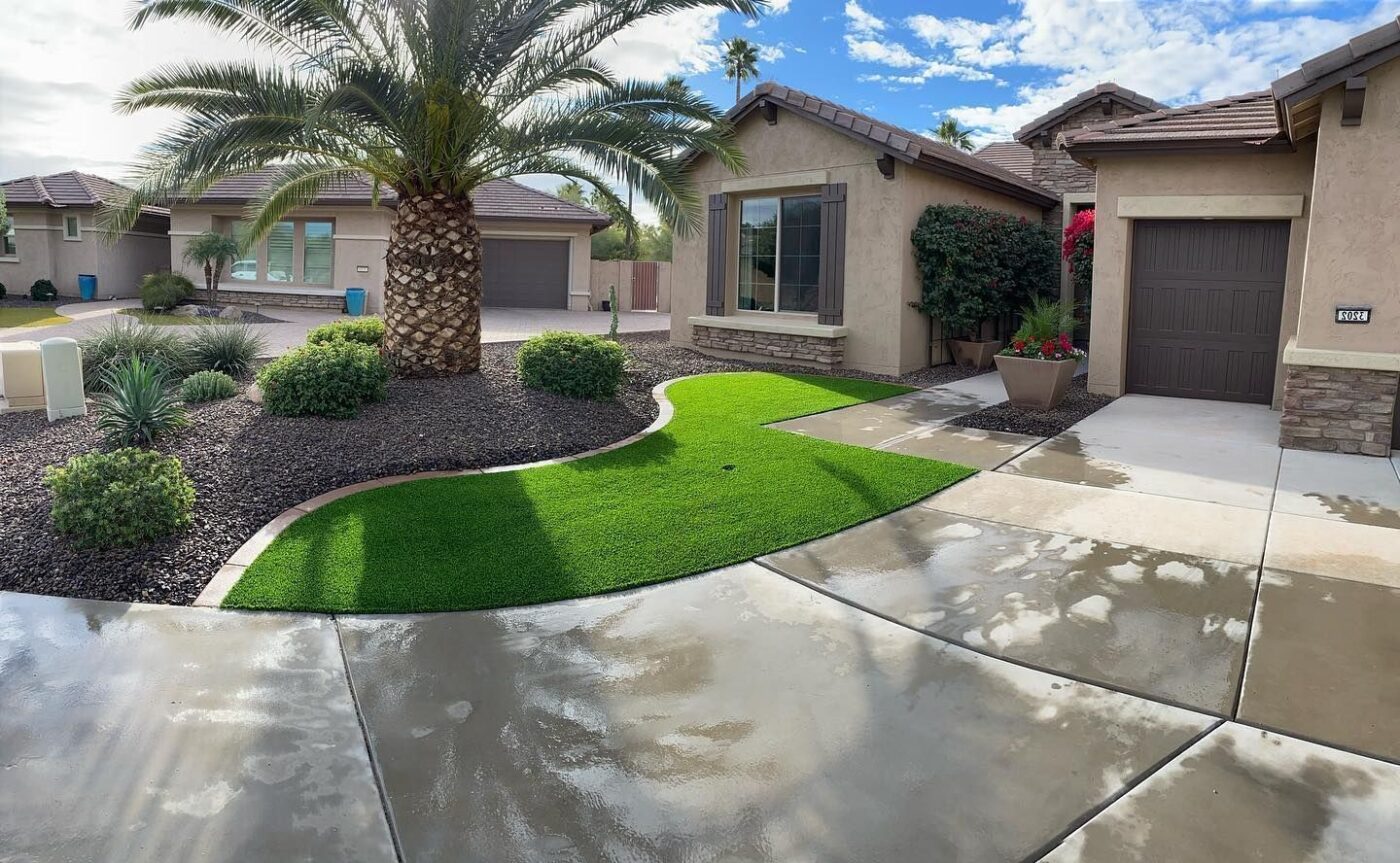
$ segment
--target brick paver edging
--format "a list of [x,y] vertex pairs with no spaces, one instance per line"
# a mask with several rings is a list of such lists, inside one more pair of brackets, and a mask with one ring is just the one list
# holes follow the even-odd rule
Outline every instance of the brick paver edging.
[[674,408],[665,393],[673,383],[704,375],[690,375],[664,381],[653,388],[652,395],[659,408],[658,417],[643,430],[613,443],[566,457],[479,469],[432,471],[386,477],[354,484],[333,490],[296,505],[281,513],[246,541],[225,563],[193,602],[195,606],[218,607],[249,566],[277,537],[299,518],[327,504],[359,492],[424,479],[508,472],[568,463],[612,451],[635,443],[665,427],[674,416]]

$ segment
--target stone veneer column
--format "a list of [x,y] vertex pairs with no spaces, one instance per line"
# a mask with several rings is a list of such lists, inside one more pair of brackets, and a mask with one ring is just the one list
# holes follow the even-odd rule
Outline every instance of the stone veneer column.
[[1359,454],[1388,457],[1392,444],[1392,426],[1400,383],[1400,372],[1289,364],[1284,385],[1283,408],[1280,430],[1280,444],[1283,448]]
[[776,358],[804,360],[827,366],[840,366],[844,359],[845,336],[827,337],[709,327],[696,324],[692,330],[692,340],[695,347],[755,354]]

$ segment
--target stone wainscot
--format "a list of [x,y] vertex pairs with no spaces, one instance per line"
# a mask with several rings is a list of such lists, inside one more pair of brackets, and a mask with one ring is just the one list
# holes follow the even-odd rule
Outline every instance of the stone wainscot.
[[803,323],[778,320],[768,321],[748,316],[698,316],[689,318],[694,346],[702,350],[724,354],[755,354],[785,361],[829,367],[843,364],[847,334],[845,327]]

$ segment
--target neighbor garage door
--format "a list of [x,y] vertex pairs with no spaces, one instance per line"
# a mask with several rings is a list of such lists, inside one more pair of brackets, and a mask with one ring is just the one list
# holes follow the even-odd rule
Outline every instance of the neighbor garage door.
[[564,309],[568,307],[570,244],[568,240],[553,240],[485,238],[483,253],[483,305],[500,307]]
[[1139,221],[1134,224],[1127,389],[1134,393],[1265,403],[1272,400],[1289,235],[1288,222],[1200,221]]

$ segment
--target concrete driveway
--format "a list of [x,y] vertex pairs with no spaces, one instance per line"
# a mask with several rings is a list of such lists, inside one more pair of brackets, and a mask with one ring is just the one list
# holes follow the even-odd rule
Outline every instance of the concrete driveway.
[[[1400,628],[1400,572],[1396,466],[1379,458],[1336,461],[1277,451],[1269,478],[1262,419],[1223,415],[1209,404],[1125,397],[1075,429],[1081,470],[1068,467],[1066,441],[1035,442],[1005,463],[909,508],[830,537],[726,569],[636,591],[529,608],[431,615],[336,617],[125,605],[0,593],[0,845],[12,859],[355,860],[701,860],[1220,861],[1391,861],[1400,842]],[[929,430],[897,426],[918,416],[931,428],[996,394],[986,379],[891,402],[879,423],[836,422],[824,429],[879,447]],[[1136,431],[1166,417],[1183,441],[1212,430],[1229,463],[1216,473],[1188,459],[1174,477],[1173,433],[1142,447]]]

